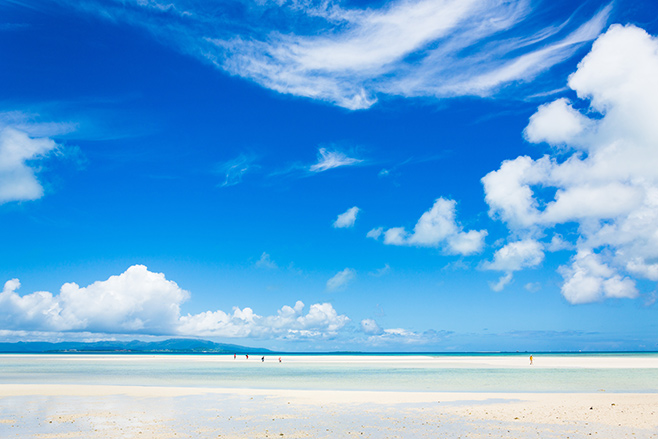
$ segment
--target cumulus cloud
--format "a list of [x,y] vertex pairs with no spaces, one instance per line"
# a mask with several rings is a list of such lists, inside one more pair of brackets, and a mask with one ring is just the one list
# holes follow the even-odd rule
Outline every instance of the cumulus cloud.
[[[658,40],[635,26],[613,25],[597,39],[567,83],[589,107],[578,111],[570,101],[560,99],[540,107],[530,120],[525,132],[526,139],[532,142],[543,142],[560,147],[560,155],[547,154],[536,160],[526,156],[503,162],[499,169],[482,178],[490,215],[505,222],[515,235],[541,235],[545,229],[564,224],[576,224],[579,234],[571,265],[560,270],[564,278],[562,293],[570,303],[583,303],[609,298],[633,298],[638,294],[634,282],[628,275],[658,281],[658,124]],[[492,262],[489,268],[504,269],[506,259],[512,268],[522,268],[541,261],[539,250],[529,252],[527,258],[509,256]],[[574,248],[556,236],[546,248],[550,251]],[[536,190],[550,188],[555,191]]]
[[[338,1],[308,2],[254,2],[237,15],[230,2],[209,8],[196,1],[179,0],[168,3],[166,8],[154,8],[152,2],[115,0],[92,2],[67,2],[71,6],[104,18],[144,27],[161,41],[213,65],[225,72],[247,79],[276,92],[327,102],[350,109],[369,108],[381,95],[413,97],[427,96],[440,98],[465,95],[486,96],[494,94],[506,85],[528,82],[551,67],[572,57],[583,44],[596,38],[606,24],[611,7],[606,7],[594,15],[575,10],[549,25],[538,19],[530,1],[503,2],[492,0],[399,0],[369,7],[346,6]],[[520,32],[533,37],[519,37]]]
[[251,307],[235,308],[229,313],[219,310],[181,316],[180,307],[190,297],[190,293],[182,289],[174,282],[165,278],[164,274],[151,272],[144,265],[133,265],[123,273],[84,287],[71,283],[64,284],[57,296],[43,290],[21,296],[16,292],[20,287],[19,279],[12,279],[6,282],[0,296],[0,331],[29,334],[35,334],[40,337],[47,333],[83,334],[90,337],[94,334],[121,334],[211,336],[235,338],[253,337],[268,338],[305,339],[334,337],[350,320],[347,316],[338,314],[330,303],[312,304],[306,313],[304,304],[299,300],[293,307],[284,306],[273,316],[262,316],[255,313]]
[[15,292],[21,284],[16,280],[8,281],[0,297],[0,313],[6,329],[48,330],[53,331],[85,331],[115,333],[132,333],[169,334],[178,322],[180,306],[189,296],[188,292],[180,288],[175,282],[166,280],[164,274],[150,272],[144,265],[134,265],[120,275],[111,277],[104,281],[98,281],[86,287],[80,287],[74,283],[67,283],[62,286],[59,295],[53,295],[48,292],[37,292],[21,296]]
[[346,287],[346,285],[356,277],[356,271],[350,268],[346,268],[339,272],[327,281],[326,287],[328,291],[335,291],[340,290]]
[[354,226],[357,216],[360,210],[358,207],[355,206],[350,208],[345,212],[339,215],[333,224],[333,228],[349,228]]
[[513,242],[507,244],[495,252],[493,261],[488,263],[484,264],[484,268],[492,270],[511,272],[518,271],[524,268],[535,267],[539,265],[544,259],[543,245],[539,242],[531,239],[525,239],[525,240]]
[[535,114],[531,117],[528,126],[524,129],[524,134],[527,140],[534,143],[546,142],[552,145],[559,145],[564,143],[571,142],[575,139],[591,126],[591,120],[574,109],[566,98],[562,98],[550,103],[540,106]]
[[234,338],[255,337],[282,337],[288,339],[294,339],[328,337],[333,336],[349,322],[349,318],[336,312],[332,305],[327,303],[311,305],[307,314],[303,313],[305,306],[301,301],[297,301],[294,307],[286,306],[282,307],[275,316],[262,316],[255,314],[251,308],[234,308],[232,313],[226,313],[222,311],[208,312],[181,317],[180,334],[203,336],[217,336]]
[[564,266],[559,269],[565,280],[562,289],[563,296],[571,303],[576,304],[593,302],[606,298],[634,298],[638,296],[638,292],[635,286],[635,282],[627,277],[623,277],[609,266],[601,261],[601,256],[590,251],[580,250],[572,259],[572,265],[568,267]]
[[380,229],[372,229],[367,236],[376,239],[383,233],[384,239],[384,244],[391,245],[427,247],[442,247],[447,253],[454,254],[468,255],[480,252],[484,245],[484,239],[487,235],[487,230],[471,230],[465,232],[456,220],[456,201],[447,199],[438,198],[431,209],[424,213],[415,225],[413,232],[409,232],[403,227],[390,228],[384,231]]
[[349,157],[344,153],[336,150],[332,151],[328,150],[325,148],[320,148],[318,152],[318,162],[310,166],[309,170],[312,172],[320,172],[339,167],[353,165],[362,162],[363,160],[355,158]]

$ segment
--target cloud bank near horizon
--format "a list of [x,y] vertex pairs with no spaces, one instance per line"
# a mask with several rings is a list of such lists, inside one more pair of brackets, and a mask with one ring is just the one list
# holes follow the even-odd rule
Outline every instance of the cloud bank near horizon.
[[[350,318],[337,312],[330,303],[316,303],[307,308],[301,300],[290,306],[281,306],[276,315],[262,316],[249,307],[235,307],[229,312],[218,310],[182,315],[181,306],[191,298],[191,293],[183,289],[175,282],[167,279],[163,273],[150,272],[145,265],[133,265],[124,272],[84,287],[71,283],[65,283],[56,295],[46,291],[39,291],[23,295],[18,294],[21,285],[19,279],[11,279],[6,282],[0,295],[0,337],[7,339],[16,334],[23,340],[49,338],[53,333],[62,338],[81,337],[85,339],[103,339],[118,335],[143,336],[186,336],[231,339],[247,339],[299,341],[309,340],[346,339],[362,336],[369,338],[382,336],[381,344],[397,334],[391,341],[418,344],[434,341],[433,337],[424,340],[423,335],[401,329],[384,330],[379,334],[374,333],[371,327],[362,324],[357,330],[349,327]],[[405,334],[411,337],[405,342]],[[372,320],[373,326],[380,327]]]

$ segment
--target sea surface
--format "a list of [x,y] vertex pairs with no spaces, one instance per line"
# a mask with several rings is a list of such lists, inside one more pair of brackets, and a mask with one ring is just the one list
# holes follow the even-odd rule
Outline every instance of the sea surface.
[[[391,355],[379,356],[337,355],[307,356],[282,355],[282,363],[278,361],[279,354],[268,356],[263,362],[260,355],[233,359],[233,355],[89,355],[73,354],[41,355],[1,354],[0,359],[0,384],[62,384],[239,388],[281,389],[466,392],[643,392],[658,393],[658,367],[529,367],[527,354],[513,356],[510,364],[510,354],[486,354],[486,360],[505,360],[502,366],[464,362],[461,355]],[[623,354],[571,354],[600,365],[602,361],[611,359],[640,360],[658,363],[658,353]],[[537,364],[547,360],[560,354],[547,354],[534,357]]]

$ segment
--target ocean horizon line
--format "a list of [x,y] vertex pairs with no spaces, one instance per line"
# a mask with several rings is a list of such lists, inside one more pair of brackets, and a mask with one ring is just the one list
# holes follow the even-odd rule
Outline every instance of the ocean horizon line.
[[2,351],[0,355],[122,355],[180,355],[223,356],[236,354],[242,356],[246,355],[261,356],[279,356],[283,355],[294,356],[495,356],[560,355],[658,355],[658,351],[476,351],[448,352],[444,351],[436,352],[432,351],[420,352],[398,351],[367,352],[357,351],[333,351],[311,352],[272,351],[264,352],[255,347],[253,352],[247,350],[234,352],[230,351],[221,352],[211,351],[169,351],[165,350],[149,351],[114,350],[71,350],[34,352],[12,351]]

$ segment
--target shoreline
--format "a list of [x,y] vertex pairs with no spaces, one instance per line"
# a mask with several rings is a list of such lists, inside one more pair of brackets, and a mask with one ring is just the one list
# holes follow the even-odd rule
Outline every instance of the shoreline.
[[427,355],[332,355],[328,354],[314,355],[295,354],[290,356],[280,355],[252,355],[247,360],[243,354],[234,359],[233,355],[167,354],[113,354],[87,353],[9,354],[0,353],[0,359],[43,359],[80,362],[90,361],[127,362],[162,361],[181,362],[216,363],[221,364],[260,363],[263,356],[267,364],[278,363],[278,357],[282,358],[284,364],[329,364],[334,365],[347,364],[388,364],[405,367],[468,368],[550,368],[625,369],[658,369],[658,354],[627,354],[623,355],[605,354],[600,355],[588,354],[584,355],[554,354],[533,354],[533,364],[529,365],[529,355],[472,355],[441,355],[437,356]]
[[[280,364],[277,357],[252,356],[233,359],[233,356],[147,355],[4,355],[0,355],[0,436],[40,439],[103,439],[136,438],[169,439],[183,437],[260,438],[334,438],[339,437],[445,439],[470,438],[560,439],[590,436],[606,439],[658,439],[658,356],[637,357],[621,356],[535,356],[531,367],[526,356],[460,356],[456,357],[406,356],[285,356]],[[419,389],[419,380],[450,384],[454,390]],[[634,390],[619,392],[619,385],[601,389],[626,377],[634,379]],[[360,387],[332,391],[347,383],[346,376]],[[533,391],[522,380],[546,383]],[[398,379],[399,388],[388,388],[391,379]],[[561,385],[556,380],[568,377]],[[584,377],[590,385],[581,384]]]

